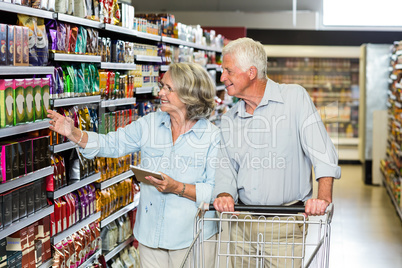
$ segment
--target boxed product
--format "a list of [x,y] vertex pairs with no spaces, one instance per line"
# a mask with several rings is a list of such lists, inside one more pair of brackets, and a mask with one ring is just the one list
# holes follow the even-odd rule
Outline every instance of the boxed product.
[[25,185],[26,189],[26,199],[27,215],[33,214],[34,212],[34,184],[32,183]]
[[9,181],[13,179],[13,162],[12,164],[13,157],[12,159],[13,152],[12,145],[7,143],[3,143],[3,144],[0,143],[1,162],[0,163],[1,171],[1,175],[3,182]]
[[24,186],[23,186],[19,188],[19,215],[20,219],[25,218],[27,215],[26,198],[26,189],[28,189]]
[[10,191],[3,194],[3,226],[5,227],[9,226],[12,222],[12,192]]
[[1,24],[0,22],[0,65],[7,65],[7,25],[5,24]]
[[1,118],[0,123],[0,127],[13,126],[14,122],[14,89],[15,85],[14,84],[14,79],[0,79],[0,113]]
[[6,238],[2,238],[1,240],[0,238],[0,267],[6,267],[7,263],[7,254],[6,249],[7,243]]
[[14,64],[15,66],[19,66],[23,65],[23,27],[21,26],[14,26]]
[[42,100],[42,114],[43,112],[42,118],[47,118],[47,111],[50,107],[50,78],[42,78],[41,80],[42,92],[41,90]]
[[12,212],[12,221],[14,222],[19,220],[19,188],[12,190],[12,202],[11,206]]
[[42,178],[40,179],[41,189],[41,207],[43,208],[47,206],[47,199],[46,182],[46,178]]
[[10,65],[14,65],[14,29],[15,29],[14,25],[8,25],[7,28],[7,64]]
[[35,264],[36,261],[35,256],[35,228],[33,224],[29,226],[28,227],[28,249],[29,263],[29,267],[36,267]]
[[[19,167],[18,176],[22,176],[26,174],[26,164],[25,160],[26,156],[25,155],[24,144],[20,141],[19,141],[14,144],[14,145],[16,148],[18,156],[18,163]],[[16,178],[16,176],[13,177]]]
[[41,182],[42,181],[38,180],[33,183],[34,185],[34,210],[35,212],[39,211],[42,207],[41,200]]
[[48,216],[38,221],[38,234],[37,239],[41,241],[42,243],[42,254],[41,259],[42,257],[42,262],[46,261],[51,258],[51,253],[50,232],[50,217]]
[[34,111],[33,84],[33,79],[31,78],[27,78],[23,81],[25,82],[24,87],[25,104],[26,108],[26,116],[25,118],[26,122],[33,122],[34,120]]
[[21,266],[19,267],[27,267],[29,266],[28,245],[28,230],[26,227],[14,233],[6,238],[7,242],[6,250],[8,255],[12,255],[16,252],[21,252]]
[[25,79],[14,79],[15,83],[14,94],[14,125],[18,125],[24,123],[25,123],[25,111],[26,113],[25,106],[25,94],[24,90],[25,84]]
[[38,121],[43,119],[43,115],[42,108],[43,107],[42,100],[42,79],[40,78],[33,78],[33,93],[34,113],[34,117],[35,121]]
[[28,140],[23,140],[21,141],[23,148],[23,149],[25,152],[25,171],[27,175],[33,171],[33,156],[32,143],[32,139],[26,139]]
[[28,27],[23,27],[22,30],[23,37],[22,48],[22,65],[29,66],[29,43],[28,45],[29,37],[29,31],[30,31]]

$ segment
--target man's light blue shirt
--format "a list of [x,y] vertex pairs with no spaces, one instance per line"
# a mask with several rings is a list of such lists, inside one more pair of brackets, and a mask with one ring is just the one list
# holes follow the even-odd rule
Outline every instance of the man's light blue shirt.
[[[215,181],[215,169],[212,162],[216,160],[220,137],[218,128],[205,119],[201,119],[187,132],[179,137],[173,146],[170,115],[163,112],[156,112],[143,117],[127,126],[106,135],[88,132],[88,142],[85,149],[80,150],[86,158],[101,157],[119,157],[141,150],[141,167],[155,171],[163,172],[175,180],[188,184],[193,184],[196,188],[196,202],[172,193],[159,193],[155,187],[141,182],[140,199],[134,229],[134,235],[140,243],[151,248],[180,249],[188,247],[193,239],[194,219],[198,207],[201,202],[210,203]],[[217,232],[216,225],[210,222],[204,226],[205,238],[208,238]],[[213,217],[215,212],[207,212],[207,217]]]
[[340,178],[340,169],[336,150],[309,95],[304,88],[298,85],[278,84],[268,78],[263,98],[252,114],[246,112],[245,102],[241,100],[223,116],[221,121],[222,149],[219,150],[218,157],[221,161],[216,173],[216,179],[213,197],[224,192],[231,194],[237,202],[239,197],[243,203],[257,205],[281,205],[298,200],[305,201],[312,197],[312,167],[314,167],[315,178],[328,177]]

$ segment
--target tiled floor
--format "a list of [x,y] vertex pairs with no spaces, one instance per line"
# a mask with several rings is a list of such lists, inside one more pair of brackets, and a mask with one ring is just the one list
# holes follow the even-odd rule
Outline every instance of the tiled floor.
[[334,215],[332,223],[332,229],[330,259],[330,267],[377,268],[402,267],[402,223],[397,215],[395,210],[385,189],[380,186],[369,186],[364,184],[362,180],[362,168],[358,165],[342,165],[342,178],[334,183]]

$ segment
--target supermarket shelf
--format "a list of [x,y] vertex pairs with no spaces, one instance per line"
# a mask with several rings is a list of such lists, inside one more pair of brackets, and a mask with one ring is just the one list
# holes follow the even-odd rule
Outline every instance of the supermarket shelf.
[[143,87],[139,88],[136,88],[135,91],[136,94],[143,94],[152,93],[153,91],[153,87]]
[[44,120],[42,121],[35,122],[33,123],[29,123],[21,125],[11,127],[1,128],[0,131],[0,138],[6,137],[9,136],[16,135],[29,132],[48,128],[49,126],[49,121],[51,120]]
[[137,30],[136,36],[141,38],[155,41],[161,41],[161,36],[147,33],[139,32]]
[[65,143],[52,146],[50,146],[51,150],[53,153],[57,153],[68,150],[74,148],[78,147],[77,146],[76,144],[70,141],[66,142]]
[[134,175],[134,173],[130,170],[128,171],[123,173],[105,181],[97,184],[97,188],[101,190],[102,190],[121,181],[126,179]]
[[50,260],[45,261],[45,263],[43,263],[38,267],[41,268],[48,268],[52,267],[53,263],[53,259],[48,259]]
[[54,99],[53,103],[53,107],[71,106],[76,105],[92,103],[99,103],[101,99],[99,94],[94,96],[78,97],[71,98],[55,99]]
[[381,172],[383,176],[383,183],[393,204],[400,219],[402,220],[402,209],[397,202],[397,201],[394,196],[392,192],[392,190],[388,184],[388,183],[385,178],[385,174],[382,172]]
[[124,105],[128,105],[135,104],[136,100],[136,98],[121,98],[123,99],[107,100],[102,100],[100,104],[102,108],[108,107],[112,107]]
[[54,66],[0,66],[0,74],[3,75],[22,75],[49,74],[53,74],[54,70]]
[[0,3],[0,10],[15,13],[29,15],[31,16],[44,18],[49,19],[53,19],[55,13],[53,12],[48,11],[19,5],[1,2]]
[[136,70],[136,64],[132,63],[119,63],[105,62],[101,62],[101,69],[105,69],[122,70]]
[[359,142],[359,138],[331,138],[334,145],[341,145],[354,146],[358,146]]
[[103,252],[104,257],[105,255],[105,260],[106,262],[113,258],[115,256],[127,246],[134,241],[134,236],[132,235],[125,241],[121,243],[113,249],[111,251],[107,252]]
[[225,85],[217,85],[216,87],[216,91],[226,90],[224,89],[226,88]]
[[94,262],[98,256],[101,255],[101,250],[99,250],[96,252],[85,261],[84,263],[77,267],[78,268],[85,268]]
[[50,195],[53,195],[53,199],[54,199],[58,198],[85,186],[94,182],[95,182],[100,179],[100,173],[96,173],[75,183],[68,185],[54,192],[49,192]]
[[169,69],[169,65],[161,65],[160,68],[161,71],[164,72],[168,71]]
[[55,53],[50,53],[49,57],[53,60],[56,61],[63,61],[74,62],[78,62],[83,63],[81,62],[94,63],[100,63],[101,61],[101,56],[90,55],[78,54]]
[[162,36],[162,42],[178,45],[183,45],[184,43],[184,41],[180,39],[169,37]]
[[94,214],[75,224],[62,232],[57,234],[58,235],[53,236],[53,245],[57,244],[65,238],[73,234],[85,226],[95,221],[100,218],[101,212],[98,212]]
[[114,32],[122,34],[124,34],[132,36],[137,36],[138,31],[130,29],[124,27],[112,25],[110,24],[103,24],[103,28],[108,31]]
[[39,211],[33,214],[28,216],[28,217],[21,220],[19,222],[13,223],[9,226],[0,231],[0,239],[2,239],[25,227],[26,227],[47,216],[54,212],[54,206],[49,206],[45,208],[43,208]]
[[56,18],[57,20],[65,22],[77,24],[94,28],[101,29],[103,25],[101,22],[83,18],[78,17],[60,13],[55,13],[57,17]]
[[135,55],[135,57],[136,61],[151,62],[161,63],[162,61],[161,57],[159,56],[153,56],[139,55]]
[[20,186],[34,181],[52,174],[54,170],[52,166],[51,166],[44,168],[31,173],[17,179],[1,184],[0,185],[0,193],[3,193],[12,189],[16,188]]
[[100,222],[100,227],[102,228],[109,224],[109,223],[113,221],[130,211],[134,209],[138,205],[139,201],[139,194],[136,194],[132,203],[122,208],[116,212],[112,214]]

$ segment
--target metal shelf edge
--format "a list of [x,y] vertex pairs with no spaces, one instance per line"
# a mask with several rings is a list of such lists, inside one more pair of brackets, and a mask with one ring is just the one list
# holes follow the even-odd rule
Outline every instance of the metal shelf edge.
[[55,61],[66,61],[81,62],[96,63],[100,63],[101,61],[101,56],[92,55],[78,54],[55,53],[54,53],[50,53],[50,58],[54,60]]
[[161,57],[159,56],[153,56],[139,55],[135,55],[135,59],[138,61],[152,62],[161,63],[162,61]]
[[0,193],[3,193],[10,190],[18,187],[25,184],[32,182],[49,175],[53,174],[53,168],[54,167],[51,166],[44,168],[31,173],[17,179],[1,184],[0,185]]
[[101,212],[98,212],[94,214],[77,223],[65,230],[60,233],[59,233],[52,237],[53,243],[54,246],[56,244],[65,238],[71,235],[79,230],[85,226],[95,221],[100,218]]
[[15,4],[0,2],[0,10],[21,14],[44,18],[49,19],[53,19],[54,17],[54,12],[49,11],[25,6],[23,6]]
[[135,104],[136,100],[136,98],[125,98],[123,99],[109,100],[105,100],[101,101],[101,107],[103,108],[108,107],[112,107],[124,105],[128,105]]
[[54,70],[54,67],[50,66],[1,66],[0,69],[0,74],[3,75],[25,75],[44,74],[53,74]]
[[134,173],[130,170],[114,177],[103,182],[99,183],[99,189],[102,190],[121,181],[126,179],[134,175]]
[[136,94],[143,94],[152,93],[153,89],[153,87],[143,87],[139,88],[134,89],[136,90]]
[[33,214],[26,218],[22,219],[18,222],[12,224],[1,231],[0,232],[0,239],[4,238],[23,228],[28,226],[45,217],[51,214],[54,210],[54,206],[49,206],[45,208],[43,208],[39,211]]
[[123,215],[137,207],[139,200],[139,194],[138,194],[134,196],[134,201],[128,205],[120,209],[104,219],[100,222],[100,227],[102,228],[109,224],[111,222]]
[[75,105],[93,103],[99,103],[101,99],[99,94],[94,96],[77,97],[71,98],[56,99],[52,100],[54,101],[53,107],[71,106]]
[[69,141],[67,142],[66,142],[62,144],[54,145],[53,148],[53,153],[56,153],[64,151],[75,148],[76,147],[78,146],[74,143],[70,141]]
[[121,243],[113,249],[107,253],[106,253],[105,257],[105,261],[108,261],[118,254],[121,251],[132,242],[134,241],[134,237],[132,234],[127,240]]
[[101,62],[101,69],[108,69],[125,70],[136,70],[136,64],[132,63],[117,63],[105,62]]
[[50,259],[46,261],[39,266],[39,268],[48,268],[52,267],[53,263],[53,259]]
[[68,185],[54,192],[53,197],[55,199],[60,197],[68,193],[72,192],[89,184],[95,182],[100,179],[100,173],[96,173],[75,183]]
[[78,24],[81,25],[90,27],[95,28],[101,29],[103,24],[102,22],[92,20],[84,18],[82,18],[74,16],[61,13],[56,13],[57,15],[57,19],[61,21]]
[[42,121],[34,122],[16,126],[3,128],[0,128],[0,138],[29,132],[47,128],[49,127],[49,121],[51,120],[44,120]]

